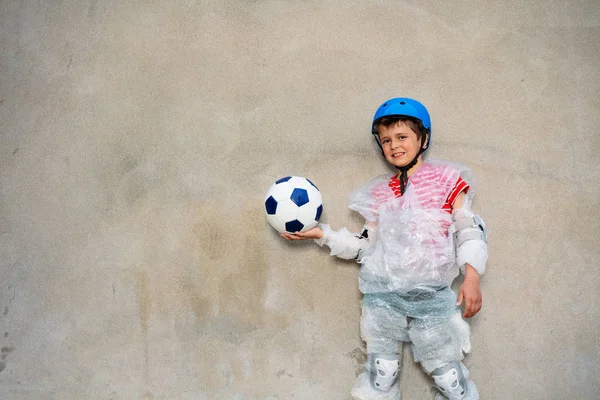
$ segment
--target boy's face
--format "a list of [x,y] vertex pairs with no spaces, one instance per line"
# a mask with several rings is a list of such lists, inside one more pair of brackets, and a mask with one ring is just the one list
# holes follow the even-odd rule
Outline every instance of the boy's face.
[[382,126],[379,127],[379,137],[383,150],[384,156],[388,162],[397,167],[403,167],[407,165],[416,157],[420,150],[421,142],[416,133],[411,128],[401,121],[388,127]]

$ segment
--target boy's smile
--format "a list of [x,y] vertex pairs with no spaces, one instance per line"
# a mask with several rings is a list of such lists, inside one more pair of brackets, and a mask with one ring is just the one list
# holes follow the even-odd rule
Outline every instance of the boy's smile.
[[402,122],[399,122],[391,126],[379,128],[379,137],[386,160],[393,165],[397,167],[403,167],[409,164],[418,154],[421,144],[417,134],[407,125]]

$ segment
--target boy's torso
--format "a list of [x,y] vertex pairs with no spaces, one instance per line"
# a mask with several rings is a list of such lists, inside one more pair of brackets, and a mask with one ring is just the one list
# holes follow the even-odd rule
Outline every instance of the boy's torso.
[[448,235],[448,228],[453,221],[448,208],[448,202],[453,200],[461,190],[468,190],[468,184],[462,180],[460,168],[450,163],[438,162],[425,162],[411,176],[405,194],[400,196],[396,185],[397,179],[391,175],[381,177],[362,187],[363,193],[360,198],[370,203],[371,218],[375,215],[378,225],[375,243],[363,256],[360,277],[360,288],[363,293],[398,291],[404,292],[420,288],[425,289],[449,285],[458,273],[452,240]]

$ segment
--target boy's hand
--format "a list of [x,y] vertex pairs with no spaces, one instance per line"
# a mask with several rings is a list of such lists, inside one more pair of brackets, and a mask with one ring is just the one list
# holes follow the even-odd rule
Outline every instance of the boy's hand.
[[285,233],[281,233],[280,236],[288,240],[298,240],[317,239],[321,239],[323,236],[323,232],[320,228],[316,227],[305,232]]
[[473,316],[479,312],[482,306],[482,297],[479,284],[480,280],[478,272],[468,264],[465,265],[465,279],[459,290],[457,306],[461,306],[464,300],[465,305],[464,310],[463,317],[468,318]]

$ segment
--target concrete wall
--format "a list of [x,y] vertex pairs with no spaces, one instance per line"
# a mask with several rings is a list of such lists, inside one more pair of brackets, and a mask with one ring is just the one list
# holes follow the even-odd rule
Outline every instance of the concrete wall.
[[[356,263],[336,260],[312,243],[286,243],[265,222],[261,200],[272,181],[287,174],[307,176],[319,185],[325,199],[324,220],[335,227],[359,228],[360,218],[346,209],[347,194],[360,183],[388,170],[368,133],[372,114],[383,100],[398,95],[418,98],[431,109],[434,133],[430,156],[466,163],[479,179],[476,207],[490,227],[490,261],[483,282],[484,308],[472,321],[474,354],[465,359],[483,399],[597,399],[600,386],[599,314],[600,166],[600,7],[597,1],[294,1],[4,1],[0,1],[0,399],[346,399],[365,353],[358,333],[359,299]],[[406,349],[402,380],[404,399],[433,399],[431,385]]]

